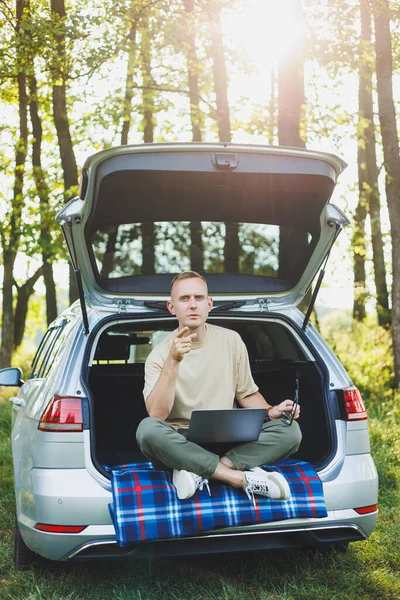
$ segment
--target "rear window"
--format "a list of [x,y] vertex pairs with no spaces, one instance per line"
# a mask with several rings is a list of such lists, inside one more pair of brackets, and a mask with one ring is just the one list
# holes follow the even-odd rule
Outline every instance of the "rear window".
[[334,168],[326,162],[309,157],[278,156],[255,152],[239,152],[231,155],[233,167],[228,169],[224,163],[226,155],[208,151],[137,153],[111,157],[99,164],[96,172],[91,213],[85,225],[85,236],[94,272],[100,287],[112,292],[143,293],[169,292],[170,276],[188,268],[206,274],[211,293],[239,292],[250,293],[285,292],[296,285],[312,255],[321,233],[321,212],[331,196],[335,179]]
[[229,273],[235,275],[261,276],[280,280],[282,285],[275,290],[286,289],[298,281],[313,251],[316,241],[312,234],[304,230],[270,224],[237,222],[193,221],[156,221],[152,222],[123,224],[101,228],[93,233],[91,241],[98,277],[102,280],[114,279],[141,275],[164,274],[171,274],[190,269],[207,274]]

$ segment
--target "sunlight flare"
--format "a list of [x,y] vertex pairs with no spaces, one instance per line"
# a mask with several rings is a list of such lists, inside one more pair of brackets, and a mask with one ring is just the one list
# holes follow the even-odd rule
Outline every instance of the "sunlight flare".
[[265,66],[286,56],[298,48],[304,35],[304,27],[300,5],[296,0],[285,0],[281,2],[274,0],[250,0],[242,12],[230,15],[226,22],[226,29],[228,34],[235,42],[239,46],[243,48],[251,61],[260,71],[264,70]]

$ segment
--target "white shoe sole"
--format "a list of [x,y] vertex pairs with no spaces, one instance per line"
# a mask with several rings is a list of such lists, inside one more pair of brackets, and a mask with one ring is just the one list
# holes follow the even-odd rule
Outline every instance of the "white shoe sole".
[[264,474],[266,474],[268,479],[277,485],[280,491],[280,497],[272,499],[279,500],[288,500],[291,496],[290,487],[285,477],[279,473],[274,471],[270,472],[266,471],[260,467],[256,467],[249,470],[251,471],[256,472],[261,472]]
[[188,471],[182,470],[173,470],[172,482],[175,487],[177,491],[178,499],[182,500],[191,498],[194,494],[196,490],[195,481],[189,476]]
[[275,472],[268,472],[268,479],[273,482],[277,485],[281,493],[279,498],[274,498],[277,500],[287,500],[291,497],[291,493],[289,485],[286,479],[282,475]]

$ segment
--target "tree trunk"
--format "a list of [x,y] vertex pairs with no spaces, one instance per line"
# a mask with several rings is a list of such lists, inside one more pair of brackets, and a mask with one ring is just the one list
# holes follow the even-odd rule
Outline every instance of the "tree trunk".
[[226,229],[226,233],[224,251],[224,271],[228,273],[239,273],[239,256],[240,252],[239,235],[239,226],[237,222],[225,222]]
[[354,319],[361,320],[365,318],[365,301],[366,295],[365,272],[366,247],[365,240],[365,219],[368,210],[371,218],[371,227],[374,269],[377,294],[377,311],[378,321],[381,326],[387,326],[390,322],[389,306],[380,217],[380,202],[378,184],[378,173],[375,142],[375,131],[373,117],[372,75],[373,71],[370,59],[371,33],[371,15],[368,0],[360,0],[361,39],[360,50],[359,97],[359,133],[358,156],[359,202],[356,212],[355,225],[353,237],[354,257],[354,274],[355,294],[353,310]]
[[[303,39],[299,36],[297,43],[291,46],[289,51],[278,61],[278,135],[279,145],[305,148],[304,129],[305,88],[304,83],[304,58]],[[292,271],[293,257],[301,255],[306,244],[306,234],[292,228],[285,227],[280,229],[279,254],[279,276],[285,280]],[[299,26],[302,27],[303,19],[303,13],[300,0],[296,0],[291,9],[297,13]],[[303,310],[308,306],[311,296],[311,288],[298,307]]]
[[[52,71],[53,83],[52,92],[53,114],[57,135],[60,153],[61,162],[63,173],[65,200],[66,201],[73,197],[78,191],[78,173],[69,124],[66,97],[66,75],[65,70],[66,58],[64,24],[66,16],[65,5],[64,0],[51,0],[51,9],[54,29],[53,36],[56,47],[56,56],[53,60]],[[74,302],[79,296],[75,276],[73,272],[72,265],[70,265],[69,292],[69,297],[70,303]]]
[[358,204],[355,212],[353,234],[352,238],[354,277],[353,318],[358,321],[364,320],[366,316],[366,299],[367,295],[366,288],[366,253],[365,230],[365,224],[367,212],[367,207],[365,195],[361,183],[364,178],[364,173],[361,162],[365,156],[365,152],[359,146],[358,153],[358,164],[360,196]]
[[141,48],[142,68],[143,90],[142,106],[143,124],[143,141],[146,143],[152,143],[154,140],[154,93],[150,88],[152,83],[151,64],[151,52],[148,27],[149,28],[148,18],[143,18],[141,30],[142,35]]
[[202,226],[200,221],[195,221],[190,223],[191,246],[190,247],[190,257],[191,269],[195,271],[200,273],[204,271],[204,250],[202,238]]
[[134,92],[134,84],[133,75],[135,70],[136,58],[136,37],[137,23],[136,18],[132,17],[129,35],[129,46],[127,62],[127,69],[125,89],[125,94],[123,106],[123,122],[121,134],[121,145],[125,145],[128,144],[128,139],[131,121],[132,103]]
[[34,286],[38,280],[43,274],[43,267],[41,267],[21,286],[17,286],[17,301],[15,310],[14,333],[14,347],[17,348],[21,345],[25,329],[29,300],[34,290]]
[[358,93],[359,107],[359,119],[358,126],[359,130],[358,149],[358,175],[359,199],[354,218],[354,225],[352,238],[354,279],[353,318],[358,321],[364,320],[366,316],[366,256],[365,223],[368,212],[368,200],[366,162],[366,144],[365,129],[373,127],[373,123],[366,122],[369,105],[369,87],[372,83],[370,70],[366,53],[366,46],[370,40],[370,25],[368,11],[365,0],[360,0],[361,37],[360,48],[359,89]]
[[3,250],[3,280],[2,319],[2,332],[0,354],[0,368],[5,368],[11,366],[11,360],[14,347],[14,322],[13,299],[12,289],[13,287],[13,270],[15,259],[15,252],[8,250]]
[[387,0],[382,0],[374,6],[377,84],[379,115],[381,130],[386,178],[386,193],[391,227],[392,249],[392,267],[393,273],[392,296],[392,327],[395,373],[395,384],[397,388],[400,383],[400,204],[399,200],[400,194],[400,159],[395,107],[393,96],[392,46],[390,30],[390,14]]
[[[210,48],[213,67],[213,75],[216,99],[218,132],[220,142],[226,142],[230,143],[232,141],[231,132],[230,115],[227,90],[228,86],[228,81],[221,25],[219,8],[215,5],[210,4],[208,10],[209,14],[211,47]],[[239,231],[238,223],[232,222],[225,222],[226,232],[224,250],[224,271],[230,273],[239,273],[239,261],[240,247],[238,235]]]
[[152,222],[141,223],[142,243],[142,257],[143,255],[142,274],[144,275],[150,275],[155,273],[155,240],[154,223]]
[[57,315],[57,302],[56,287],[54,279],[53,267],[52,262],[53,257],[43,254],[43,277],[46,290],[46,307],[47,325],[49,325],[56,319]]
[[105,253],[104,253],[100,275],[104,279],[108,279],[110,273],[114,267],[115,253],[115,249],[117,241],[118,231],[118,225],[108,229],[108,236]]
[[32,125],[32,160],[33,174],[40,203],[41,225],[39,242],[42,249],[43,270],[44,282],[46,290],[46,313],[48,326],[57,316],[57,306],[56,291],[53,272],[52,262],[53,258],[51,234],[51,220],[49,200],[49,190],[46,180],[46,175],[43,170],[41,162],[42,126],[38,110],[37,99],[37,84],[35,76],[33,74],[30,78],[30,99],[29,106]]
[[[304,41],[302,36],[298,36],[296,44],[292,44],[287,53],[283,55],[278,62],[278,132],[280,145],[300,147],[305,148],[304,119],[305,96],[304,79]],[[300,0],[295,0],[290,9],[297,14],[297,20],[299,28],[303,28],[304,18],[301,2]]]
[[194,142],[202,141],[202,130],[204,126],[204,120],[203,115],[199,107],[200,99],[198,77],[200,66],[196,51],[196,42],[194,18],[194,0],[183,0],[184,8],[188,16],[186,23],[186,39],[185,47],[187,63],[188,75],[189,98],[190,104],[190,116],[192,131],[192,138]]
[[[154,94],[152,90],[148,88],[152,81],[151,66],[151,52],[148,31],[148,19],[144,18],[142,22],[143,28],[141,29],[142,35],[141,49],[142,65],[143,93],[143,102],[142,106],[143,122],[143,139],[145,143],[152,143],[154,140]],[[153,221],[141,224],[142,242],[142,255],[143,259],[142,268],[142,274],[147,275],[155,273],[155,234]]]
[[55,28],[53,35],[56,48],[57,58],[53,60],[53,85],[52,89],[53,113],[59,146],[64,180],[65,195],[65,199],[68,200],[77,193],[78,183],[78,173],[70,130],[67,107],[66,92],[66,82],[67,74],[65,71],[66,57],[64,23],[66,18],[66,14],[64,0],[51,0],[51,9]]
[[[13,276],[14,264],[19,245],[21,230],[21,217],[23,202],[23,188],[28,138],[26,80],[23,72],[19,72],[17,76],[19,111],[19,134],[15,149],[15,170],[13,196],[11,202],[11,211],[10,220],[6,227],[0,228],[3,253],[3,266],[4,272],[3,276],[2,303],[2,335],[0,353],[0,369],[11,365],[12,352],[14,348]],[[16,18],[17,52],[18,50],[18,37],[20,30],[23,13],[26,4],[26,0],[16,0]]]
[[56,129],[60,152],[61,163],[62,167],[66,202],[76,194],[78,189],[78,174],[69,125],[66,101],[66,88],[65,83],[58,85],[54,85],[52,91],[54,120]]
[[226,65],[219,9],[216,5],[210,4],[208,9],[210,24],[210,37],[211,45],[210,49],[213,67],[213,75],[216,99],[218,132],[220,142],[231,142],[231,132],[230,115],[227,90],[228,86],[228,82]]
[[[194,14],[194,0],[183,0],[184,9],[187,14],[185,47],[187,63],[190,110],[190,116],[193,142],[202,142],[202,132],[204,125],[204,118],[199,106],[200,98],[198,76],[200,68],[198,57],[197,59]],[[195,221],[190,223],[191,246],[190,247],[190,259],[191,269],[200,273],[204,271],[204,250],[202,238],[202,227],[200,221]]]

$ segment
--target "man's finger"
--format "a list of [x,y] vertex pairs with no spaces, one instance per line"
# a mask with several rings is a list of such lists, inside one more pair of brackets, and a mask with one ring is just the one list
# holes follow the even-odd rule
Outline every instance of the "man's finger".
[[281,410],[291,410],[293,406],[293,402],[289,400],[286,400],[282,402],[281,407],[280,405]]
[[180,355],[182,355],[190,352],[191,348],[189,347],[180,347],[182,348],[178,348],[177,351]]
[[179,342],[184,344],[187,343],[191,343],[192,341],[192,336],[186,336],[188,337],[179,338]]
[[187,326],[183,328],[179,331],[178,332],[176,336],[177,337],[182,337],[182,336],[185,332],[189,330],[189,326],[188,328]]
[[182,343],[190,343],[196,339],[197,338],[197,334],[195,333],[185,337],[180,337],[179,340]]

